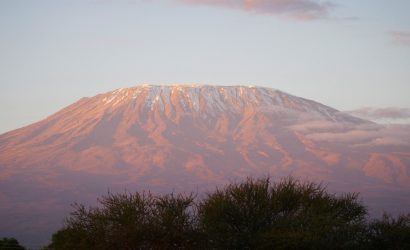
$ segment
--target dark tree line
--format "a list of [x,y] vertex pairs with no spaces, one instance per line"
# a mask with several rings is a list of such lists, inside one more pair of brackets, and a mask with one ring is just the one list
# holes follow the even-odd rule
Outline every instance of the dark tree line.
[[3,237],[4,238],[0,238],[0,250],[25,250],[25,248],[19,244],[19,243],[15,238],[11,238]]
[[53,235],[52,242],[46,249],[99,249],[103,250],[122,249],[273,249],[410,249],[410,214],[393,218],[387,215],[380,220],[368,221],[367,209],[360,201],[357,194],[348,194],[337,196],[329,193],[320,185],[313,183],[303,183],[289,177],[278,183],[271,183],[269,179],[249,180],[244,182],[231,184],[210,194],[199,202],[192,194],[153,195],[148,192],[128,194],[109,194],[99,199],[100,206],[88,208],[79,204],[74,205],[74,210],[67,219],[63,228]]

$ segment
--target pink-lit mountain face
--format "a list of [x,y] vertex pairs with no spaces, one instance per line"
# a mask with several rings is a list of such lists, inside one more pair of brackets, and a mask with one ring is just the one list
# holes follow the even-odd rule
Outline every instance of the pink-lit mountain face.
[[[136,87],[121,89],[88,98],[84,98],[40,122],[0,135],[0,220],[5,222],[0,228],[1,234],[11,231],[22,234],[27,238],[47,239],[49,233],[60,226],[62,218],[70,209],[69,204],[75,201],[90,203],[109,190],[116,191],[149,189],[160,192],[185,191],[196,191],[200,193],[231,181],[240,180],[248,176],[257,177],[270,175],[274,179],[290,175],[323,183],[336,192],[360,192],[367,203],[376,213],[384,209],[392,212],[403,211],[410,206],[410,128],[405,126],[383,126],[357,118],[310,100],[296,97],[274,89],[249,86],[218,86],[184,85],[158,86],[144,85]],[[39,231],[45,234],[39,237]]]

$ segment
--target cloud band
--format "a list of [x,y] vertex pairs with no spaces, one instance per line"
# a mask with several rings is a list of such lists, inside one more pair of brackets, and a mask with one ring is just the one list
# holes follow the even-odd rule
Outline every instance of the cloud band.
[[326,18],[331,8],[335,6],[332,2],[322,2],[311,0],[175,0],[181,4],[194,5],[205,5],[225,8],[238,9],[245,11],[263,14],[268,14],[283,15],[300,20],[313,20]]

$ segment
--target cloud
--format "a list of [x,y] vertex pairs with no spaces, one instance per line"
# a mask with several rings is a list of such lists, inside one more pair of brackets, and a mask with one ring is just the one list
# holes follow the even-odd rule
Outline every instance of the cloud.
[[239,9],[245,11],[262,14],[283,15],[299,20],[306,21],[310,20],[323,19],[327,18],[331,9],[336,5],[328,1],[302,0],[175,0],[180,3],[190,5],[206,5],[224,8]]
[[410,32],[398,31],[392,31],[388,33],[390,34],[390,35],[393,40],[394,43],[401,46],[410,47]]
[[298,124],[291,126],[292,129],[302,132],[317,131],[326,131],[330,130],[333,131],[337,131],[344,130],[345,128],[346,127],[342,124],[335,123],[330,121],[322,120],[306,120],[298,119],[300,120]]
[[382,125],[374,123],[364,123],[360,124],[350,123],[338,123],[320,120],[316,121],[306,121],[300,120],[298,124],[290,127],[292,129],[300,132],[310,139],[317,142],[333,142],[347,144],[351,147],[396,145],[394,146],[410,146],[410,124],[396,124]]
[[371,141],[375,139],[378,139],[379,132],[378,131],[356,130],[350,130],[352,131],[338,132],[334,133],[330,132],[320,133],[314,133],[307,135],[308,138],[317,141],[330,141],[334,142],[351,143],[361,143],[365,141]]
[[378,108],[364,107],[366,108],[356,109],[358,110],[347,111],[347,113],[351,114],[358,117],[365,119],[376,120],[381,120],[386,119],[393,120],[406,119],[410,118],[410,109],[408,108],[400,108],[394,107],[382,108]]
[[372,141],[372,144],[377,145],[409,145],[410,143],[410,125],[387,125],[382,131],[382,135],[384,136],[380,136]]
[[379,146],[392,145],[399,146],[403,145],[410,146],[410,127],[403,125],[405,127],[396,127],[396,125],[390,125],[388,126],[378,128],[380,129],[368,130],[349,130],[341,132],[311,132],[306,134],[307,138],[319,142],[337,142],[347,144],[352,147],[373,146]]
[[[307,138],[319,143],[326,143],[328,142],[346,144],[350,147],[355,147],[394,146],[410,146],[410,124],[387,124],[367,123],[335,122],[323,120],[297,119],[294,124],[289,127],[289,129],[303,133]],[[376,111],[374,115],[386,117],[402,117],[405,115],[401,112],[392,112],[395,111],[402,111],[405,113],[410,110],[408,109],[387,108]],[[369,108],[359,110],[362,113],[367,114],[374,109]]]

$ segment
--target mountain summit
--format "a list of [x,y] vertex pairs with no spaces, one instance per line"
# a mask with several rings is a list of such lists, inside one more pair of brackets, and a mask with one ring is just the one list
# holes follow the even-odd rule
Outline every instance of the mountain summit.
[[[149,110],[153,111],[158,110],[165,113],[168,118],[171,113],[179,112],[184,113],[199,113],[214,116],[221,112],[238,113],[242,113],[246,110],[266,109],[270,110],[277,109],[287,109],[315,114],[331,120],[337,121],[341,113],[336,110],[312,101],[290,95],[278,90],[253,86],[223,86],[201,85],[143,85],[138,87],[119,89],[94,97],[94,101],[102,101],[106,107],[112,107],[133,104],[135,109],[142,110]],[[343,115],[346,120],[347,116]]]
[[[336,165],[342,162],[342,156],[339,152],[317,147],[293,127],[307,122],[318,121],[334,124],[355,126],[371,124],[367,122],[313,101],[293,96],[274,89],[250,86],[168,85],[170,86],[143,85],[136,87],[119,89],[89,98],[84,98],[42,121],[0,136],[0,162],[4,172],[11,176],[22,168],[39,169],[46,171],[75,170],[98,174],[116,175],[123,172],[134,178],[145,178],[162,179],[166,186],[171,175],[180,180],[182,185],[190,183],[194,186],[203,181],[206,183],[258,173],[265,174],[269,173],[277,174],[278,169],[293,167],[295,171],[305,171],[310,167],[318,167],[322,165]],[[319,174],[314,170],[310,175]]]
[[[0,228],[0,235],[7,229],[38,239],[38,232],[52,231],[60,226],[62,214],[66,213],[68,204],[77,201],[90,202],[108,190],[122,190],[149,189],[160,192],[183,191],[205,191],[228,182],[242,179],[248,176],[271,176],[275,178],[291,175],[328,184],[331,190],[361,192],[372,210],[377,212],[382,210],[399,211],[410,204],[410,182],[410,130],[406,127],[389,128],[355,117],[318,103],[269,88],[249,86],[170,85],[143,85],[135,87],[119,89],[89,98],[84,98],[37,123],[0,135],[0,214],[0,220],[9,226]],[[13,218],[24,218],[32,222],[33,228],[13,225]]]

